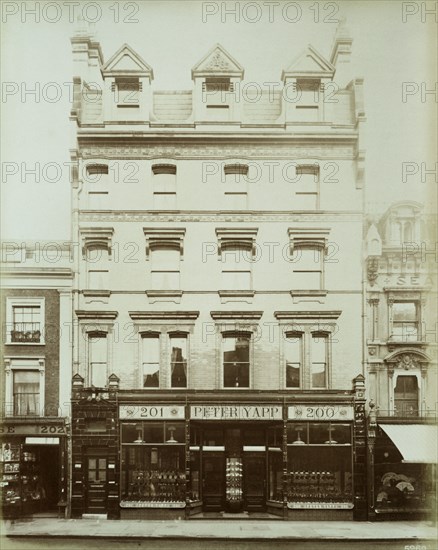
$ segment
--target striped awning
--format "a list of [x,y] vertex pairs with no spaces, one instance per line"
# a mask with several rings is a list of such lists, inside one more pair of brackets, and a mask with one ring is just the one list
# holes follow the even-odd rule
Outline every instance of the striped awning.
[[379,424],[380,428],[384,431],[393,442],[400,452],[403,458],[402,462],[407,463],[437,463],[438,457],[438,447],[437,426],[433,425],[413,424],[399,425],[401,424]]

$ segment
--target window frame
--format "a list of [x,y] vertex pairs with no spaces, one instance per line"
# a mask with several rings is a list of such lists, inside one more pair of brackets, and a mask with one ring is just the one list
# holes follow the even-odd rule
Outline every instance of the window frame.
[[[140,355],[139,373],[140,381],[139,387],[145,390],[160,390],[163,386],[163,364],[162,341],[162,337],[161,332],[148,330],[139,331]],[[145,357],[144,354],[143,343],[144,339],[156,340],[158,348],[158,363],[154,362],[148,362],[144,361]],[[158,364],[158,385],[154,386],[145,386],[144,366],[146,363],[152,365]]]
[[[251,389],[252,385],[252,376],[253,354],[253,332],[246,330],[226,330],[221,333],[221,344],[220,348],[221,352],[220,358],[221,362],[221,388],[225,390],[232,390]],[[233,363],[230,361],[225,362],[225,353],[224,344],[226,338],[237,338],[240,337],[248,337],[248,371],[247,375],[248,381],[248,386],[229,386],[225,385],[225,363]],[[244,362],[238,362],[240,363],[247,364]]]
[[[283,360],[285,371],[285,389],[303,389],[303,380],[304,374],[303,370],[304,364],[304,345],[305,333],[300,331],[285,331],[283,334],[284,338],[283,351]],[[300,358],[299,365],[299,375],[298,386],[292,386],[287,384],[288,378],[288,366],[287,353],[286,351],[287,347],[291,342],[288,341],[292,338],[299,338],[299,354]]]
[[[389,315],[390,319],[389,328],[389,339],[391,342],[404,343],[412,343],[421,341],[421,300],[414,298],[406,298],[396,297],[390,300],[389,305]],[[415,317],[416,339],[408,339],[409,334],[406,334],[406,339],[404,336],[402,330],[401,338],[394,334],[394,329],[395,325],[403,327],[404,324],[415,324],[410,321],[394,321],[394,304],[406,304],[414,304],[415,308]]]
[[[190,333],[186,331],[175,330],[167,333],[168,339],[168,350],[169,378],[169,387],[173,390],[186,390],[189,386],[190,360]],[[184,338],[186,343],[185,344],[186,349],[185,368],[185,386],[174,386],[172,383],[172,377],[173,373],[172,366],[173,365],[172,358],[172,338]],[[177,363],[184,363],[184,361],[180,362],[174,362]]]
[[[32,297],[6,297],[6,335],[5,344],[8,345],[45,345],[45,298],[43,297],[36,298]],[[38,342],[16,342],[12,341],[12,333],[14,330],[14,307],[38,307],[40,311],[39,316],[40,314],[40,338]]]
[[[106,385],[102,387],[108,387],[109,369],[109,331],[97,328],[87,331],[87,377],[90,387],[93,386],[93,373],[92,364],[106,364]],[[92,342],[90,342],[90,338],[105,338],[106,346],[106,361],[92,362]],[[94,387],[100,387],[99,385]]]
[[39,414],[31,415],[33,417],[45,417],[45,359],[42,357],[12,357],[5,357],[5,417],[22,417],[27,415],[15,415],[14,388],[14,372],[21,371],[33,371],[38,372],[39,376],[39,405],[38,403]]

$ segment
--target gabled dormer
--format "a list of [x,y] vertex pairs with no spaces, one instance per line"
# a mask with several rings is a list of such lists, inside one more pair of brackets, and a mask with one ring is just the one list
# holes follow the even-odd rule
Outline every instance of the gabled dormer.
[[239,123],[241,119],[239,95],[241,82],[244,74],[244,69],[220,44],[216,44],[192,69],[192,78],[194,82],[193,107],[195,123]]
[[153,79],[153,69],[129,46],[125,43],[105,64],[102,68],[102,75],[104,79],[106,93],[105,102],[105,122],[124,121],[135,121],[148,122],[151,103],[151,95],[150,86]]
[[324,104],[324,86],[333,80],[335,69],[333,65],[320,54],[309,44],[306,49],[298,55],[287,69],[282,71],[282,80],[284,84],[283,97],[283,111],[286,123],[316,123],[325,121]]

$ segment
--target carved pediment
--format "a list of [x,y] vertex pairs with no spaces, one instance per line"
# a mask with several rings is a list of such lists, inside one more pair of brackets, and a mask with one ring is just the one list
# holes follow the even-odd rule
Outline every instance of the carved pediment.
[[237,76],[243,79],[244,69],[220,44],[216,44],[192,69],[192,78],[197,77],[217,75],[218,76]]
[[312,47],[310,44],[308,47],[296,57],[287,69],[282,72],[282,80],[288,77],[296,78],[297,77],[327,77],[332,78],[335,72],[335,67]]
[[105,64],[102,68],[102,73],[104,77],[111,76],[144,76],[153,79],[153,70],[129,45],[124,44]]

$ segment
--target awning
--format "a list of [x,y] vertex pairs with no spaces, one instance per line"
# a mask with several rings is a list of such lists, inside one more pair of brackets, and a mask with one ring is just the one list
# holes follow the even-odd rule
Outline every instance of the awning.
[[378,424],[393,442],[400,452],[403,458],[402,462],[407,463],[437,463],[438,456],[437,445],[438,447],[437,426],[433,425],[408,424],[404,425],[394,424]]

